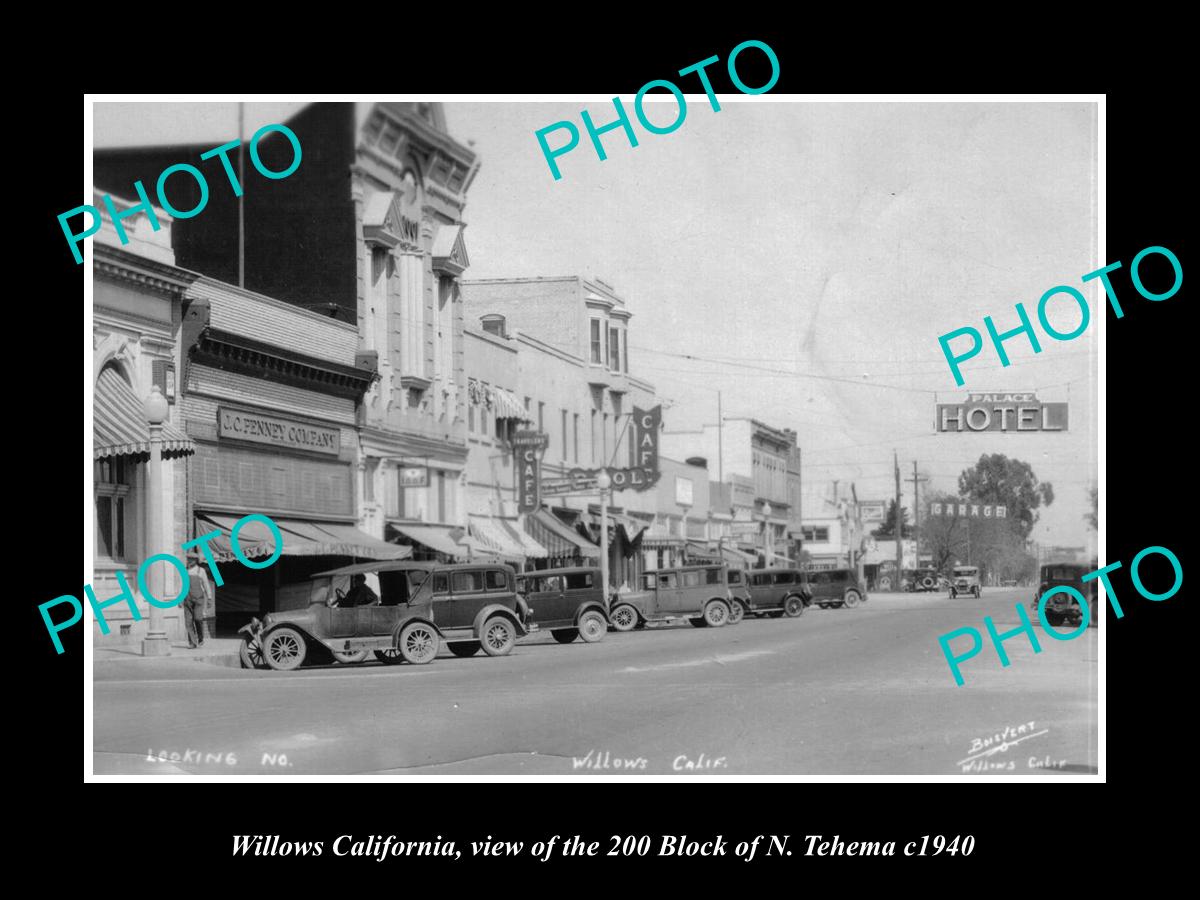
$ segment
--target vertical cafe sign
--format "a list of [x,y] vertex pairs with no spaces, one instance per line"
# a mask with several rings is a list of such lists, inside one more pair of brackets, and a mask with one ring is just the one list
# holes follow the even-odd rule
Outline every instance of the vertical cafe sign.
[[542,456],[549,444],[549,434],[531,430],[517,430],[513,435],[511,442],[514,454],[517,485],[518,511],[522,513],[534,512],[540,507],[540,476]]

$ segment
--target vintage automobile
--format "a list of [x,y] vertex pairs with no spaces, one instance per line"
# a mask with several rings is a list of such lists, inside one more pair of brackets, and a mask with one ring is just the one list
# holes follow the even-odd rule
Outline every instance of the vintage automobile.
[[[1046,592],[1057,586],[1069,586],[1080,592],[1088,603],[1090,624],[1097,625],[1098,605],[1097,579],[1084,583],[1081,578],[1099,568],[1095,563],[1089,566],[1073,562],[1055,562],[1042,565],[1040,572],[1040,586],[1030,606],[1036,614],[1040,599]],[[1045,609],[1046,622],[1053,626],[1065,624],[1077,628],[1082,622],[1083,614],[1078,602],[1073,596],[1065,592],[1061,592],[1048,599]]]
[[727,585],[734,603],[731,607],[731,624],[740,621],[751,608],[752,598],[748,580],[748,571],[737,568],[728,568],[726,573]]
[[955,566],[952,571],[949,587],[949,595],[952,600],[960,594],[970,594],[977,598],[981,596],[981,585],[978,566]]
[[747,611],[758,617],[766,616],[776,618],[783,616],[798,617],[813,601],[813,591],[801,570],[788,568],[753,569],[747,573],[747,578],[751,600]]
[[812,592],[812,600],[819,608],[853,608],[867,600],[867,592],[857,577],[857,573],[851,569],[823,570],[807,573],[807,580]]
[[517,592],[525,597],[533,619],[542,631],[549,630],[558,643],[569,643],[580,637],[586,642],[598,642],[605,636],[609,625],[609,604],[603,595],[601,570],[596,567],[573,567],[526,572],[517,576]]
[[645,572],[642,577],[642,590],[618,595],[613,601],[609,619],[617,631],[630,631],[646,623],[686,618],[696,627],[712,626],[716,627],[739,622],[742,616],[734,612],[735,603],[727,583],[727,567],[722,564],[694,565]]
[[[363,662],[372,650],[380,662],[424,664],[434,661],[443,640],[456,656],[472,656],[482,647],[489,656],[509,654],[518,638],[530,632],[529,608],[515,590],[515,574],[507,564],[483,563],[441,566],[407,561],[382,561],[349,566],[313,575],[309,606],[302,609],[270,613],[243,626],[244,642],[241,653],[243,665],[264,663],[274,670],[295,670],[307,660],[329,656],[343,663]],[[347,596],[337,585],[353,575],[377,573],[381,594],[374,603],[346,608],[338,604]]]
[[927,568],[908,571],[905,579],[904,590],[909,592],[937,591],[942,581],[936,569]]

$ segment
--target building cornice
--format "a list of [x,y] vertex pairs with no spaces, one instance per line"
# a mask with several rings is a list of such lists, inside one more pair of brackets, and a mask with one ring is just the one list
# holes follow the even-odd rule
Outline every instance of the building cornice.
[[180,295],[198,278],[198,274],[117,248],[95,243],[93,255],[93,272],[98,276],[114,281],[121,281],[138,285],[144,288],[173,297]]

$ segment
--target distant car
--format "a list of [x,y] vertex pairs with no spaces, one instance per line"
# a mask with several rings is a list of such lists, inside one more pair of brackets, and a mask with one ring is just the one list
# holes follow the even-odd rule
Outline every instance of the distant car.
[[819,570],[807,574],[807,580],[812,592],[812,600],[821,608],[853,608],[867,600],[867,592],[857,577],[857,573],[852,569]]
[[777,618],[782,616],[797,617],[813,602],[813,592],[801,570],[788,568],[769,568],[747,572],[750,600],[747,610],[753,615]]
[[641,590],[619,595],[612,601],[610,620],[617,631],[630,631],[649,622],[686,618],[696,627],[717,627],[740,622],[744,611],[741,605],[734,600],[727,583],[727,567],[723,565],[694,565],[646,572],[642,577]]
[[940,583],[939,573],[934,569],[933,568],[913,570],[906,580],[905,590],[912,592],[919,592],[936,591]]
[[[1080,592],[1087,602],[1089,609],[1090,625],[1097,625],[1098,607],[1097,579],[1084,583],[1081,578],[1099,568],[1095,563],[1089,566],[1072,562],[1047,563],[1041,567],[1039,588],[1033,599],[1031,606],[1036,613],[1041,597],[1056,586],[1069,586]],[[1065,624],[1077,628],[1082,622],[1083,614],[1078,602],[1073,596],[1065,592],[1060,592],[1047,600],[1045,611],[1046,621],[1053,626]]]
[[599,642],[607,632],[609,604],[603,594],[601,569],[594,567],[576,567],[531,571],[517,575],[517,591],[524,596],[530,610],[531,620],[537,623],[540,631],[549,630],[558,643],[569,643],[580,637],[586,642]]
[[950,580],[949,595],[952,600],[960,594],[970,594],[977,598],[981,597],[981,585],[978,567],[970,566],[955,566]]
[[[473,656],[481,647],[491,657],[510,653],[517,639],[530,631],[528,607],[515,591],[515,573],[504,564],[474,564],[442,566],[404,561],[383,561],[349,566],[315,575],[307,609],[270,613],[243,626],[242,664],[264,664],[276,670],[295,670],[307,660],[329,656],[343,663],[363,662],[371,651],[383,663],[429,664],[436,656],[444,639],[455,656]],[[334,584],[345,577],[376,572],[380,585],[380,598],[371,605],[344,608],[337,605],[341,597]]]

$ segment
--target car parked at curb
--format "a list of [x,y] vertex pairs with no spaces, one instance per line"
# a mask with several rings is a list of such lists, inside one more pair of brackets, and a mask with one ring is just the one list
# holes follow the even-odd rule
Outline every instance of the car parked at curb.
[[531,620],[537,624],[540,631],[549,630],[558,643],[570,643],[578,637],[588,644],[602,640],[609,626],[609,604],[603,594],[601,570],[597,567],[573,567],[530,571],[517,575],[517,592],[524,597],[530,609]]
[[[444,640],[456,656],[472,656],[481,648],[491,657],[510,653],[517,639],[530,632],[528,607],[515,590],[515,574],[511,567],[493,562],[442,566],[408,561],[381,561],[344,567],[313,575],[309,606],[303,609],[271,613],[242,627],[244,642],[241,652],[242,663],[286,671],[297,669],[307,660],[332,658],[343,663],[363,662],[371,652],[384,664],[433,662]],[[378,575],[381,593],[369,605],[343,606],[346,595],[335,586],[347,577],[370,573]]]
[[904,587],[905,592],[917,592],[938,591],[941,581],[939,574],[935,569],[925,568],[906,572]]
[[[1054,562],[1041,566],[1039,588],[1033,599],[1031,607],[1036,614],[1041,597],[1055,587],[1064,586],[1073,588],[1085,598],[1089,608],[1089,624],[1093,626],[1098,623],[1098,605],[1097,578],[1084,584],[1082,577],[1098,569],[1098,565],[1094,562],[1090,565],[1084,565],[1073,562]],[[1083,612],[1074,596],[1064,591],[1048,598],[1045,609],[1046,622],[1052,626],[1065,625],[1077,627],[1083,622]]]
[[785,615],[798,618],[813,601],[813,589],[808,583],[804,572],[798,569],[777,567],[752,570],[746,573],[750,597],[748,612],[758,617],[767,616],[775,619]]
[[685,618],[697,627],[716,627],[740,622],[744,612],[742,605],[734,600],[727,582],[727,566],[722,565],[693,565],[644,572],[640,590],[617,595],[612,602],[610,619],[616,631],[630,631],[649,622],[662,622]]
[[854,608],[867,600],[867,592],[853,569],[835,569],[811,572],[807,573],[807,580],[812,592],[813,601],[819,608]]

